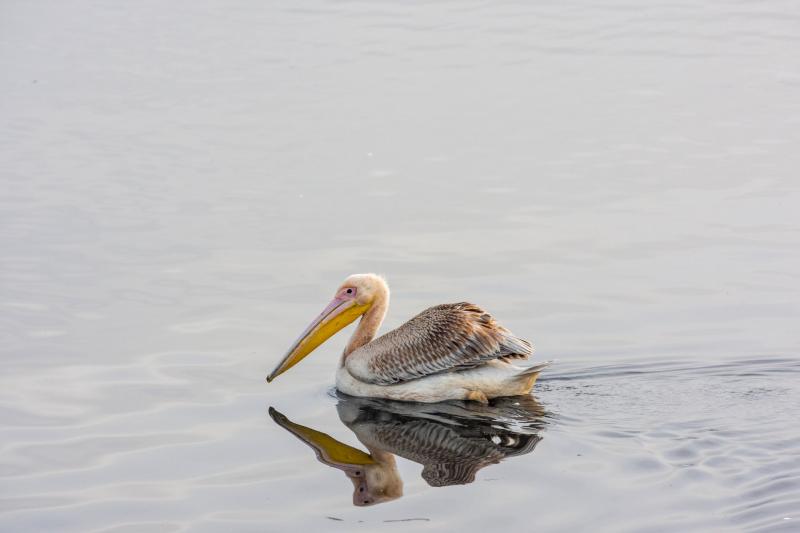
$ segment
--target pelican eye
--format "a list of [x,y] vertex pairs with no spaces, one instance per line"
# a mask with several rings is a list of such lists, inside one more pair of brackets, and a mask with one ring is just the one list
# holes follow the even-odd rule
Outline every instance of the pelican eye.
[[350,288],[346,290],[347,294],[352,294],[353,290]]

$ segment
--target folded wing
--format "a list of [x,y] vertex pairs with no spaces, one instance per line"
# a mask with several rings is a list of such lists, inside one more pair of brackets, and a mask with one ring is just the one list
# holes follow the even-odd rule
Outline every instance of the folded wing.
[[527,359],[534,352],[530,342],[519,338],[495,321],[493,317],[481,308],[471,303],[462,302],[453,304],[444,304],[427,309],[400,327],[378,338],[350,354],[346,361],[347,370],[358,379],[366,382],[385,385],[422,378],[436,373],[474,368],[492,360]]

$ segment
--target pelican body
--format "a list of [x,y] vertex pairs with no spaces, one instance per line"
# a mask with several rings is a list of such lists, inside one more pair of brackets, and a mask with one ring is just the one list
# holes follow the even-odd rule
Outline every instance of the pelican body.
[[375,339],[387,311],[390,295],[389,287],[383,278],[374,274],[357,274],[348,277],[337,290],[334,298],[293,344],[282,360],[267,378],[268,383],[295,365],[337,332],[360,317],[359,324],[344,349],[336,374],[336,386],[339,391],[354,396],[429,403],[450,400],[473,400],[485,403],[493,398],[528,394],[546,363],[530,366],[517,366],[514,362],[526,360],[534,353],[530,342],[515,336],[480,307],[466,302],[439,305],[427,309],[398,328]]

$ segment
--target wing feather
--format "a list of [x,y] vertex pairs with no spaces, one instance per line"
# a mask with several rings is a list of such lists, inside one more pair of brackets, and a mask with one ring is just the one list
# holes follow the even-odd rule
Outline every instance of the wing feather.
[[474,304],[462,302],[453,304],[444,304],[427,309],[400,327],[391,331],[350,354],[345,363],[349,372],[360,380],[383,385],[412,380],[442,372],[463,370],[481,365],[491,360],[526,359],[534,352],[530,342],[517,337],[494,320],[490,314]]

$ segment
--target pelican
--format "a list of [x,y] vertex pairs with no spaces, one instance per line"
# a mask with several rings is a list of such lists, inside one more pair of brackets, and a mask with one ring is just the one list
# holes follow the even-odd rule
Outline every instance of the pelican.
[[431,403],[449,400],[470,400],[486,403],[493,398],[528,394],[546,363],[523,367],[511,362],[528,359],[534,353],[531,343],[514,335],[479,306],[465,302],[434,306],[417,315],[398,328],[375,338],[387,312],[390,294],[386,280],[375,274],[356,274],[348,277],[337,290],[333,299],[292,345],[278,365],[266,379],[270,382],[299,362],[337,332],[360,317],[359,324],[344,349],[336,375],[336,386],[339,391],[352,396]]

